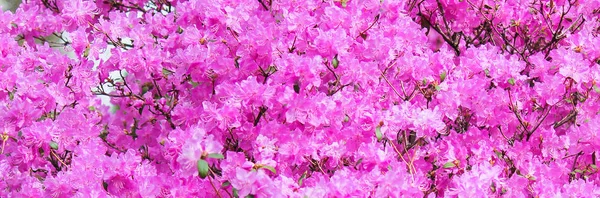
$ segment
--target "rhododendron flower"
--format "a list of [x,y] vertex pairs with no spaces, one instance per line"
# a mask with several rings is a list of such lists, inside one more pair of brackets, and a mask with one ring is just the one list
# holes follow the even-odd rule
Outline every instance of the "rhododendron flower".
[[242,0],[164,0],[95,1],[87,0],[26,0],[13,10],[0,12],[0,197],[478,197],[545,197],[560,196],[593,197],[600,194],[598,167],[600,118],[600,38],[599,1],[563,1],[512,0],[504,1],[409,0],[405,1],[357,0]]
[[205,135],[204,129],[198,128],[194,128],[191,132],[192,132],[191,136],[184,144],[182,148],[181,153],[177,160],[181,165],[184,175],[190,175],[197,176],[198,172],[196,168],[197,162],[199,160],[206,157],[208,155],[214,153],[220,153],[223,148],[223,145],[216,141],[213,135]]
[[63,16],[75,23],[78,26],[87,25],[88,22],[91,22],[93,16],[98,13],[96,6],[92,1],[80,0],[73,0],[71,1],[66,1],[64,5],[64,11]]

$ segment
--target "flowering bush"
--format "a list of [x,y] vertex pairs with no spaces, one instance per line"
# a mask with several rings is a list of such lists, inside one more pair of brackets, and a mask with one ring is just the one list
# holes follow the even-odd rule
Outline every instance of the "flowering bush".
[[[15,12],[0,13],[0,138],[0,197],[437,197],[547,197],[551,196],[600,197],[600,174],[597,166],[600,148],[600,58],[600,0],[521,0],[499,1],[471,0],[309,0],[305,1],[283,0],[128,0],[25,0]],[[103,103],[99,96],[110,98],[109,104]]]

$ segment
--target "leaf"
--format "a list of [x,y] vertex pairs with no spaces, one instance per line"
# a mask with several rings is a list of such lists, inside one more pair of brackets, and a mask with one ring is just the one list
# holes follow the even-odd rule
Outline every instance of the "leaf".
[[362,40],[366,40],[366,39],[368,35],[365,33],[360,33],[360,37],[364,39]]
[[240,67],[239,60],[241,57],[240,56],[236,56],[234,60],[234,64],[235,68],[239,69]]
[[83,57],[86,58],[89,56],[90,48],[89,44],[85,49],[83,53]]
[[209,158],[218,159],[224,159],[224,155],[220,153],[212,153],[208,155]]
[[166,76],[173,74],[174,72],[164,68],[162,70],[162,74]]
[[307,175],[305,171],[298,180],[298,185],[301,186],[302,186],[303,182],[303,181],[306,177]]
[[52,149],[57,150],[58,150],[58,144],[55,142],[51,141],[49,144]]
[[263,165],[261,168],[270,170],[272,172],[275,174],[276,174],[276,171],[274,167]]
[[104,190],[108,191],[108,183],[104,181],[102,181],[102,185],[104,189]]
[[355,164],[355,167],[359,165],[361,162],[362,164],[363,158],[360,158]]
[[440,75],[440,82],[443,82],[447,76],[447,74],[444,70]]
[[233,188],[232,191],[233,197],[237,198],[238,196],[239,198],[239,193],[237,189],[235,188]]
[[333,64],[334,69],[337,69],[339,65],[339,61],[337,57],[339,56],[337,55],[335,55],[332,61],[332,66]]
[[293,88],[295,92],[295,93],[299,93],[300,91],[300,87],[298,83],[295,83],[293,86]]
[[197,167],[199,174],[199,176],[203,179],[207,177],[209,170],[209,166],[206,160],[200,159],[197,163]]
[[342,7],[345,7],[343,8],[347,7],[348,0],[341,0],[341,3]]
[[508,78],[508,83],[512,85],[515,85],[515,79],[514,78],[510,78],[509,80]]
[[195,88],[200,84],[198,82],[190,81],[190,85],[191,84],[193,88]]
[[127,77],[128,76],[128,72],[125,70],[121,70],[121,74],[123,78]]
[[537,180],[537,178],[533,176],[529,176],[528,179],[532,181],[533,181]]
[[498,158],[502,158],[503,154],[502,156],[502,152],[498,151],[495,150],[494,152]]
[[457,167],[455,166],[457,165],[452,162],[448,162],[444,164],[443,167],[446,168],[450,168]]
[[220,186],[223,188],[230,186],[232,184],[228,181],[227,181],[223,182],[224,183]]
[[142,95],[143,95],[154,88],[155,87],[151,84],[153,83],[148,82],[148,83],[143,84],[141,88],[142,88],[141,96]]
[[376,127],[375,133],[378,141],[381,141],[383,137],[383,134],[381,132],[381,126],[377,126],[379,127]]

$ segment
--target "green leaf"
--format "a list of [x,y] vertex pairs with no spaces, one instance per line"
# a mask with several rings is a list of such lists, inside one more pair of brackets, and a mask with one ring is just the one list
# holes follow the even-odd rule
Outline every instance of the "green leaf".
[[272,74],[278,71],[277,68],[278,67],[273,66],[269,66],[268,71],[269,73],[267,74]]
[[199,176],[203,179],[207,177],[209,170],[209,166],[206,160],[200,159],[197,163],[197,167],[199,174]]
[[128,72],[125,70],[121,70],[121,74],[123,78],[127,77],[128,76]]
[[341,0],[341,4],[343,8],[344,6],[344,8],[348,6],[347,5],[348,0]]
[[305,171],[298,180],[298,185],[301,186],[302,186],[303,182],[303,181],[306,177],[307,175]]
[[332,66],[333,64],[334,69],[337,69],[339,65],[339,62],[338,57],[339,56],[335,55],[332,61]]
[[502,158],[503,154],[502,156],[502,152],[498,151],[494,151],[494,152],[498,158]]
[[294,91],[295,93],[299,93],[300,91],[300,87],[298,83],[295,83],[293,86]]
[[276,171],[274,167],[264,165],[262,166],[261,167],[261,168],[270,170],[272,172],[275,174],[276,174]]
[[253,198],[256,196],[254,195],[250,194],[246,196],[244,197],[246,198]]
[[362,39],[363,37],[363,40],[367,40],[366,39],[368,35],[365,33],[361,33],[359,34]]
[[89,56],[90,48],[90,46],[87,46],[83,53],[83,57],[86,58]]
[[194,89],[195,88],[200,85],[199,84],[198,82],[190,81],[190,83]]
[[358,166],[361,162],[362,164],[363,158],[360,158],[355,164],[355,166]]
[[436,91],[440,91],[441,89],[442,88],[438,85],[435,85],[434,87]]
[[451,168],[456,167],[456,164],[452,162],[449,162],[445,163],[443,167],[446,168]]
[[51,141],[49,144],[52,149],[57,150],[58,150],[58,144],[55,142]]
[[578,173],[583,173],[583,170],[579,169],[575,169],[575,172]]
[[378,141],[381,141],[383,137],[383,134],[381,132],[381,126],[377,126],[379,127],[376,127],[375,133]]
[[443,71],[440,75],[440,82],[443,82],[447,76],[447,75],[446,71]]
[[162,70],[162,74],[166,76],[173,74],[174,72],[164,68]]
[[237,189],[235,188],[233,188],[232,191],[233,197],[238,198],[239,197],[239,193]]
[[224,183],[220,186],[223,188],[230,186],[232,184],[228,181],[227,181],[223,182]]
[[591,166],[593,169],[597,169],[598,168],[595,164],[591,164]]
[[108,183],[104,181],[102,183],[103,188],[107,191],[109,190],[107,190],[108,186]]
[[348,117],[350,116],[346,115],[345,114],[343,122],[348,122],[350,118]]
[[595,84],[593,88],[595,92],[600,93],[600,87],[599,87],[596,85]]
[[538,179],[534,176],[529,176],[528,179],[532,181],[534,181]]
[[508,83],[512,85],[515,85],[515,79],[514,78],[510,78],[509,80],[508,78]]
[[148,91],[152,89],[152,86],[147,84],[146,84],[142,86],[142,90],[141,95],[143,95],[148,92]]
[[213,153],[208,155],[209,158],[218,159],[224,159],[224,155],[220,153]]
[[239,69],[240,67],[239,60],[241,57],[240,56],[236,56],[234,60],[234,64],[235,68]]

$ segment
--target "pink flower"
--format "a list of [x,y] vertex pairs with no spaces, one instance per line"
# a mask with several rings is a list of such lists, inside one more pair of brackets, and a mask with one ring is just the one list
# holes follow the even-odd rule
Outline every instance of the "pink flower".
[[213,135],[205,135],[203,128],[193,128],[188,132],[191,132],[189,139],[185,142],[182,148],[181,153],[177,159],[177,162],[181,164],[182,173],[186,176],[198,176],[197,161],[209,154],[217,153],[221,153],[223,146],[222,144],[216,141]]
[[65,6],[62,12],[65,17],[75,23],[74,25],[79,26],[87,25],[88,21],[90,23],[93,16],[98,13],[96,6],[92,1],[76,0],[66,1],[64,6]]

